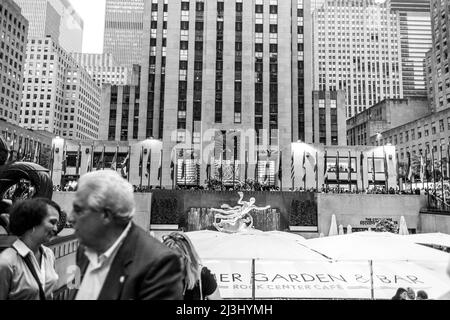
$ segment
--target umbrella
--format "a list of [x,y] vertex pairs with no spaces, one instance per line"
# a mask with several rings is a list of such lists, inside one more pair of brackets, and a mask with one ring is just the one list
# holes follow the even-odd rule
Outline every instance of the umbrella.
[[399,235],[407,235],[409,234],[408,230],[404,216],[401,216],[399,230]]
[[305,244],[310,248],[327,256],[333,259],[340,260],[370,260],[393,261],[409,261],[413,260],[420,261],[443,261],[447,262],[449,258],[449,254],[444,252],[423,246],[404,240],[401,236],[390,233],[366,232],[358,232],[337,237],[329,238],[319,238],[306,240]]
[[339,235],[344,235],[345,233],[344,234],[344,229],[343,225],[339,225]]
[[347,234],[352,234],[352,227],[353,226],[349,225],[347,227]]
[[449,234],[439,233],[425,233],[423,234],[413,234],[403,237],[405,240],[410,241],[414,243],[420,244],[433,245],[446,247],[450,247],[450,236]]
[[332,218],[329,232],[329,236],[333,236],[338,235],[338,229],[336,219],[336,217],[333,213]]
[[281,232],[265,232],[254,230],[236,234],[229,234],[212,231],[198,231],[185,233],[192,242],[202,260],[232,259],[235,260],[254,259],[281,260],[314,260],[329,261],[322,255],[315,252],[304,245],[306,241],[303,237],[293,234],[289,234]]

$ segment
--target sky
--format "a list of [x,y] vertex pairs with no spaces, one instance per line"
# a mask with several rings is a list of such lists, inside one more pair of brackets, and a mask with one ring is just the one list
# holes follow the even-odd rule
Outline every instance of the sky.
[[69,0],[74,8],[82,18],[84,22],[83,45],[82,51],[86,53],[102,53],[103,51],[104,18],[105,14],[105,0]]

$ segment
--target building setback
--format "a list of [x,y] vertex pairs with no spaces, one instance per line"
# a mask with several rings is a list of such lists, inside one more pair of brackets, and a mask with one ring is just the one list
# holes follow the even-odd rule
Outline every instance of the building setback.
[[5,0],[0,3],[0,98],[0,118],[13,124],[18,124],[20,120],[20,109],[22,97],[22,87],[24,71],[26,43],[27,45],[28,22],[22,13],[19,6],[11,0]]
[[120,66],[116,64],[112,55],[113,54],[102,54],[80,53],[72,53],[72,55],[79,65],[80,65],[86,69],[88,73],[100,88],[103,84],[120,85],[126,85],[131,83],[131,70],[124,66]]
[[37,130],[44,130],[59,136],[75,139],[98,139],[101,94],[101,90],[91,78],[85,69],[80,66],[74,59],[51,38],[33,38],[28,40],[27,53],[27,62],[25,66],[25,74],[21,116],[21,125],[26,128]]
[[117,64],[131,68],[132,64],[138,64],[141,62],[143,29],[144,11],[144,2],[150,5],[156,1],[132,0],[106,0],[105,15],[105,24],[103,52],[112,54]]
[[345,90],[347,94],[346,101],[346,112],[348,119],[382,100],[388,98],[403,98],[400,31],[400,22],[397,15],[390,12],[389,1],[382,3],[375,0],[332,0],[324,2],[323,6],[317,9],[313,14],[314,36],[314,88],[320,90]]

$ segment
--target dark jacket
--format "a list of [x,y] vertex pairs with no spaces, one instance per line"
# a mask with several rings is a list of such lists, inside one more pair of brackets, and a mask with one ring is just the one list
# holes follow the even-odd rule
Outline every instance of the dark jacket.
[[[168,248],[152,237],[139,227],[133,224],[128,234],[113,261],[110,269],[99,295],[98,300],[182,300],[182,276],[180,258]],[[81,271],[81,282],[89,264],[89,261],[84,253],[84,247],[80,246],[77,253],[77,265]],[[72,301],[76,296],[77,290],[72,290],[70,297]]]

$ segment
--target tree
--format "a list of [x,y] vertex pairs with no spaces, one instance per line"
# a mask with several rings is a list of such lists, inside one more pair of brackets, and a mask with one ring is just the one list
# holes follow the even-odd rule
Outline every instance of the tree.
[[398,234],[399,230],[399,227],[391,220],[393,219],[381,218],[377,223],[375,227],[375,231],[378,232],[388,232]]

